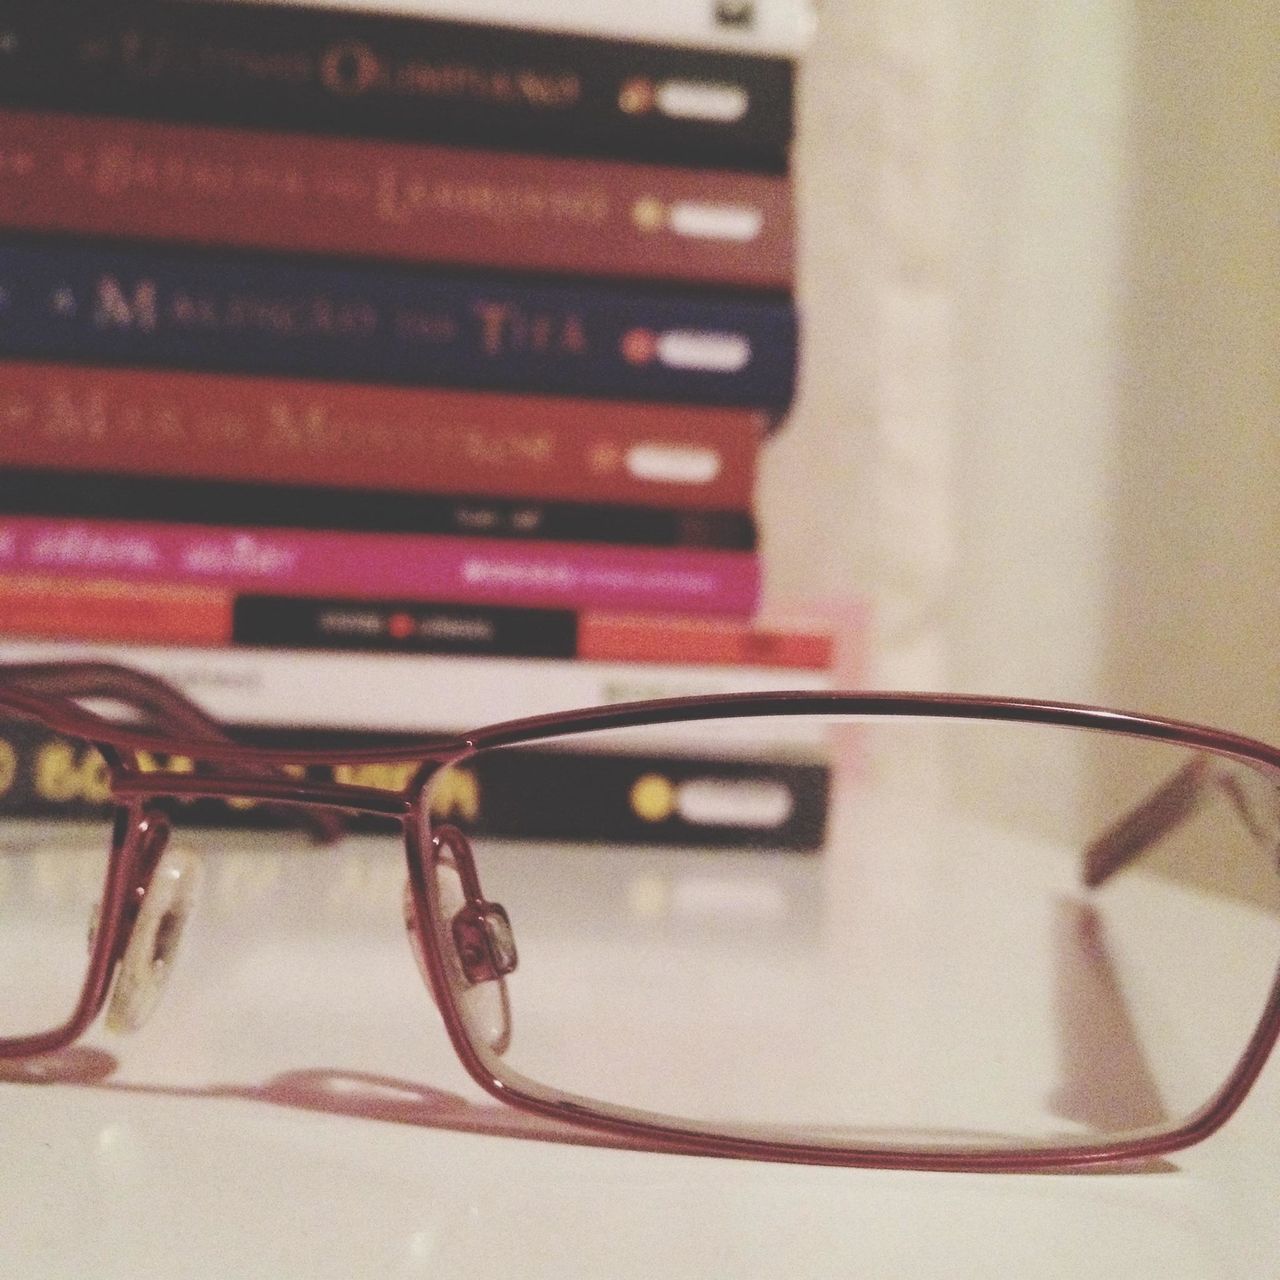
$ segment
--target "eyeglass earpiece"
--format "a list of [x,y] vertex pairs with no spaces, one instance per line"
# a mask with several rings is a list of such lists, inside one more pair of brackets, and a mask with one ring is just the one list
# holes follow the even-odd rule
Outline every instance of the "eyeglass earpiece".
[[180,847],[164,847],[147,882],[116,973],[104,1023],[113,1033],[128,1034],[141,1028],[154,1010],[168,980],[184,925],[194,906],[202,874],[201,863],[190,850]]
[[[514,935],[504,907],[483,899],[467,839],[456,827],[443,826],[432,839],[432,870],[441,919],[438,932],[449,980],[455,995],[455,1003],[470,1032],[496,1053],[503,1054],[511,1043],[512,1023],[506,977],[515,970],[518,961]],[[412,896],[406,893],[406,921],[421,971],[426,978],[426,967],[415,923]]]

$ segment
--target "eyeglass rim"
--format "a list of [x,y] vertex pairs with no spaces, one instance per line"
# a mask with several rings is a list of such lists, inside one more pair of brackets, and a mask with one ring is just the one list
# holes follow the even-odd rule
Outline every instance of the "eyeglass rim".
[[1280,964],[1252,1035],[1224,1083],[1202,1107],[1182,1122],[1136,1135],[1106,1137],[1095,1142],[999,1147],[965,1146],[859,1145],[748,1138],[686,1127],[677,1119],[638,1112],[623,1115],[624,1109],[530,1081],[528,1088],[519,1072],[506,1075],[492,1067],[468,1027],[449,982],[439,937],[432,925],[435,891],[428,887],[427,861],[431,840],[430,818],[423,804],[421,812],[405,815],[405,833],[417,934],[433,991],[453,1047],[469,1076],[491,1096],[507,1104],[559,1123],[595,1130],[649,1150],[666,1153],[885,1170],[985,1173],[1045,1173],[1097,1167],[1133,1167],[1194,1145],[1221,1129],[1242,1106],[1280,1039]]
[[[393,747],[276,749],[144,731],[113,723],[65,698],[23,691],[0,667],[0,703],[99,747],[112,765],[113,782],[130,773],[119,749],[168,752],[249,765],[379,761],[423,757],[424,765],[400,796],[304,782],[275,783],[266,794],[289,803],[359,809],[361,797],[372,800],[373,810],[401,820],[419,938],[433,991],[453,1047],[469,1075],[492,1096],[526,1112],[630,1140],[649,1150],[852,1167],[973,1172],[1034,1172],[1141,1161],[1189,1147],[1221,1128],[1242,1104],[1280,1037],[1280,971],[1250,1042],[1219,1092],[1182,1124],[1147,1134],[1089,1144],[1003,1149],[840,1146],[719,1135],[682,1128],[679,1122],[628,1118],[597,1109],[575,1096],[546,1088],[535,1094],[494,1073],[476,1050],[453,995],[429,912],[432,908],[423,850],[429,847],[430,826],[419,817],[422,798],[438,768],[483,750],[599,730],[714,719],[801,714],[968,719],[1058,725],[1168,741],[1250,764],[1280,783],[1280,749],[1254,739],[1190,722],[1082,704],[1003,697],[891,691],[779,692],[651,700],[501,722],[453,737],[407,737]],[[46,1034],[6,1042],[0,1057],[28,1056],[67,1047],[86,1031],[105,1002],[113,954],[120,944],[126,897],[138,858],[136,826],[141,810],[136,788],[116,791],[118,821],[109,863],[102,919],[79,1004],[66,1024]],[[209,783],[207,794],[256,793],[266,780],[257,777],[202,779],[161,773],[145,775],[151,794],[197,794]]]
[[[714,719],[814,714],[968,719],[1059,725],[1167,741],[1250,763],[1280,780],[1280,747],[1255,738],[1192,721],[1084,703],[1019,697],[890,690],[780,691],[692,696],[620,703],[491,723],[454,734],[400,734],[394,743],[374,746],[316,745],[285,748],[212,741],[181,733],[141,730],[113,722],[65,697],[31,692],[21,687],[22,666],[0,667],[0,703],[35,716],[53,727],[100,745],[191,755],[212,762],[241,760],[255,764],[403,761],[418,756],[429,762],[447,762],[481,749],[535,742],[560,735]],[[134,669],[107,663],[68,664],[108,674],[140,675]],[[184,697],[165,682],[151,677],[185,702]]]
[[[415,884],[421,944],[453,1046],[471,1077],[496,1099],[555,1121],[588,1127],[665,1152],[865,1168],[970,1172],[1038,1172],[1142,1162],[1192,1146],[1221,1128],[1240,1107],[1280,1038],[1280,967],[1253,1035],[1225,1083],[1203,1107],[1182,1123],[1141,1135],[1087,1143],[1002,1149],[847,1146],[746,1138],[691,1130],[673,1121],[622,1117],[614,1109],[541,1085],[532,1090],[493,1070],[476,1046],[449,987],[435,931],[429,926],[431,893],[420,872]],[[1055,725],[1160,740],[1250,764],[1280,782],[1280,750],[1253,739],[1189,722],[1087,705],[1028,699],[910,692],[845,692],[825,693],[767,693],[658,700],[530,718],[490,726],[467,736],[474,752],[598,730],[760,715],[821,714],[964,719]],[[406,824],[406,840],[412,826],[421,849],[429,841],[430,817],[414,814]],[[410,864],[418,862],[411,842]]]

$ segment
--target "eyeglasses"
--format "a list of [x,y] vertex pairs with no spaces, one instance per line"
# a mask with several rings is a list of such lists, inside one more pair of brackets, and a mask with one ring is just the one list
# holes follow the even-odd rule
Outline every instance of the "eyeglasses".
[[0,667],[0,1058],[29,1058],[67,1047],[98,1021],[124,1032],[146,1020],[174,958],[200,873],[215,870],[228,825],[246,825],[262,858],[285,830],[404,861],[401,913],[418,963],[461,1063],[482,1089],[516,1106],[669,1151],[881,1167],[1026,1171],[1139,1159],[1183,1148],[1215,1131],[1240,1105],[1280,1032],[1280,749],[1204,727],[1115,711],[1043,702],[902,693],[762,694],[638,703],[512,722],[457,735],[349,741],[331,733],[278,741],[222,726],[162,680],[117,666],[64,663]]

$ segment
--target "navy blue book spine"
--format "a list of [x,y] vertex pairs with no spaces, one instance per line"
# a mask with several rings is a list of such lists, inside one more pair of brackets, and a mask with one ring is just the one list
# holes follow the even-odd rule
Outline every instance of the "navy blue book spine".
[[447,273],[315,261],[51,242],[0,243],[0,356],[413,385],[439,386],[785,410],[794,392],[798,322],[788,295],[674,292],[609,285]]

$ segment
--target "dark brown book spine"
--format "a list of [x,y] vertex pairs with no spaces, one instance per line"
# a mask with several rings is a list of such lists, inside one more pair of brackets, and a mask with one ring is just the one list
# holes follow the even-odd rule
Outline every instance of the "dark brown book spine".
[[788,58],[387,14],[289,4],[138,0],[4,0],[0,5],[0,100],[16,105],[277,129],[290,132],[400,138],[566,154],[587,154],[780,172],[786,167],[791,136],[794,65]]
[[687,510],[750,509],[763,418],[749,410],[638,403],[157,370],[113,369],[44,362],[0,362],[0,465],[136,475],[250,481],[598,503],[622,503]]
[[490,267],[497,269],[788,288],[792,280],[790,191],[787,177],[368,140],[320,137],[54,113],[0,110],[0,228],[313,253],[396,261]]
[[748,512],[671,510],[611,503],[590,504],[428,493],[389,493],[384,490],[215,481],[173,478],[159,485],[150,477],[45,469],[6,468],[0,478],[0,514],[63,517],[85,520],[139,520],[211,526],[249,525],[261,528],[452,535],[514,543],[549,541],[591,543],[607,545],[751,551],[758,547],[754,520]]

